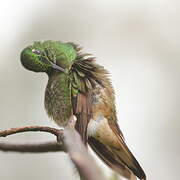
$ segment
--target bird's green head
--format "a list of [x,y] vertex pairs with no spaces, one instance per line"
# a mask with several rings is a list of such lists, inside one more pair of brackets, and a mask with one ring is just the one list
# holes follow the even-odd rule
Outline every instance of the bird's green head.
[[65,43],[58,41],[46,41],[42,42],[35,42],[31,45],[27,47],[21,52],[21,56],[20,57],[22,65],[27,69],[36,72],[50,72],[54,70],[62,71],[63,72],[67,72],[75,60],[77,56],[77,51],[74,44],[72,43]]

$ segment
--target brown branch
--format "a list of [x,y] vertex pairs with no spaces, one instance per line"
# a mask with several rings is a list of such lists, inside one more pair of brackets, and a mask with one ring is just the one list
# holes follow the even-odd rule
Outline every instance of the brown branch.
[[40,143],[36,144],[14,144],[0,143],[0,150],[3,151],[25,152],[41,152],[60,151],[64,151],[68,153],[71,159],[79,171],[81,177],[86,180],[104,180],[104,178],[100,172],[98,167],[92,158],[88,153],[86,148],[82,142],[80,135],[75,130],[71,128],[63,130],[61,130],[49,127],[37,126],[26,126],[28,127],[14,128],[13,128],[9,130],[0,131],[0,137],[4,137],[18,133],[33,131],[38,131],[51,133],[57,137],[57,142]]
[[73,129],[65,129],[64,134],[64,142],[71,159],[74,163],[79,171],[81,178],[87,180],[103,180],[105,179],[103,175],[101,173],[98,166],[96,164],[93,158],[88,154],[87,149],[84,145],[81,140],[81,138],[77,132]]
[[56,142],[50,142],[40,143],[24,144],[18,144],[8,143],[0,142],[0,150],[6,152],[12,152],[29,153],[39,153],[52,152],[65,151],[65,148],[63,144],[61,145]]
[[55,142],[51,143],[47,142],[46,143],[26,144],[18,144],[0,143],[0,150],[5,151],[25,152],[41,152],[60,151],[65,151],[65,148],[62,141],[63,131],[64,130],[61,130],[49,127],[39,126],[26,126],[28,127],[12,128],[8,130],[0,131],[0,137],[4,137],[15,134],[19,133],[32,131],[35,132],[47,132],[52,134],[56,136],[57,138],[57,139],[61,137],[61,139],[59,139],[59,143]]
[[12,128],[8,130],[0,131],[0,137],[6,137],[6,136],[18,133],[26,132],[31,131],[38,132],[36,131],[46,132],[50,133],[58,137],[59,135],[63,133],[63,130],[61,130],[54,128],[42,126],[25,126],[27,127],[13,128]]

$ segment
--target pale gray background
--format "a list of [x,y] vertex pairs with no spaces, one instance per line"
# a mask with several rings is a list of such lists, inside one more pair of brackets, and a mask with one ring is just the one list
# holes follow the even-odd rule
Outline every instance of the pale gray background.
[[[128,145],[139,161],[146,172],[149,180],[160,180],[179,179],[180,166],[179,163],[180,142],[179,138],[180,132],[180,114],[179,110],[180,106],[180,87],[179,83],[180,71],[180,5],[178,0],[153,0],[149,1],[141,0],[137,1],[131,0],[91,0],[87,1],[83,0],[34,0],[28,1],[16,0],[1,1],[0,8],[0,20],[1,24],[0,33],[0,100],[1,104],[0,111],[0,129],[5,129],[13,127],[29,125],[45,125],[56,126],[53,122],[49,120],[44,110],[43,103],[44,91],[48,77],[44,74],[33,73],[22,68],[19,58],[21,50],[35,40],[45,40],[49,39],[67,41],[73,41],[80,44],[84,47],[84,51],[92,53],[96,56],[99,63],[103,65],[110,71],[112,80],[116,93],[116,100],[121,129],[124,133]],[[5,180],[23,180],[38,179],[49,180],[66,179],[70,180],[77,179],[68,157],[63,153],[35,154],[37,155],[29,154],[4,153],[0,152],[0,179]],[[49,135],[28,133],[5,138],[11,142],[33,142],[49,140],[55,138]]]

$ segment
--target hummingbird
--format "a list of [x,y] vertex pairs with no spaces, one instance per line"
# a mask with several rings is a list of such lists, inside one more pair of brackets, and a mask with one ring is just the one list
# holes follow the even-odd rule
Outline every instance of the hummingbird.
[[[37,41],[27,47],[21,52],[20,59],[23,66],[30,71],[39,72],[45,72],[48,76],[48,81],[45,92],[45,101],[44,99],[45,108],[49,117],[53,119],[59,126],[64,127],[73,126],[79,133],[85,145],[89,144],[90,146],[100,158],[106,164],[113,170],[129,180],[133,176],[142,180],[146,180],[146,176],[142,168],[129,149],[126,144],[123,134],[120,129],[117,120],[115,101],[115,96],[113,87],[109,77],[109,72],[102,66],[96,63],[96,59],[89,54],[83,53],[81,47],[75,43],[69,42],[53,41],[49,40],[47,41]],[[77,119],[72,121],[73,117]]]

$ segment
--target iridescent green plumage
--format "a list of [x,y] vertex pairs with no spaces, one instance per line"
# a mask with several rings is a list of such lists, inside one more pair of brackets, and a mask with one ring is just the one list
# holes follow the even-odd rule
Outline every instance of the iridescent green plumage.
[[[36,42],[32,45],[24,49],[21,54],[21,61],[24,67],[32,71],[39,72],[45,72],[49,75],[49,80],[46,88],[45,97],[45,107],[48,114],[58,125],[62,126],[66,126],[70,117],[74,114],[83,117],[83,121],[87,121],[87,122],[84,128],[80,127],[76,129],[83,129],[82,136],[85,142],[87,141],[86,132],[87,127],[86,127],[89,120],[84,120],[91,117],[91,108],[90,106],[81,109],[82,104],[78,103],[77,100],[78,96],[82,99],[84,94],[88,94],[90,90],[94,88],[96,84],[100,82],[101,71],[105,71],[104,68],[93,62],[94,58],[86,58],[87,54],[80,53],[80,48],[75,44],[70,42],[66,43],[61,42],[57,41],[47,41],[43,42]],[[65,73],[54,69],[51,63],[52,63],[64,69]],[[81,123],[78,124],[81,126]],[[83,104],[83,100],[81,100]]]
[[[71,43],[65,43],[57,41],[46,41],[44,42],[36,42],[32,45],[24,49],[21,54],[21,61],[24,67],[32,71],[39,72],[45,72],[49,75],[49,80],[46,88],[45,97],[45,107],[49,116],[53,119],[61,126],[66,126],[70,117],[74,113],[72,112],[71,95],[70,78],[66,75],[77,56],[77,53],[74,47]],[[64,69],[64,73],[54,69],[54,65],[60,67]]]
[[133,173],[140,178],[145,180],[146,177],[142,169],[137,161],[129,150],[124,141],[124,138],[117,122],[114,93],[111,83],[108,77],[108,72],[101,66],[94,62],[94,58],[88,58],[86,54],[82,54],[79,47],[73,43],[65,43],[57,41],[46,41],[44,42],[36,42],[32,45],[24,49],[21,54],[21,61],[24,67],[31,71],[40,72],[46,72],[49,78],[45,93],[45,107],[48,114],[58,125],[65,127],[70,123],[71,117],[76,116],[77,120],[75,124],[75,128],[80,134],[84,143],[88,143],[104,162],[114,170],[126,178],[130,178]]
[[34,42],[33,45],[29,46],[22,51],[21,56],[21,61],[24,67],[30,70],[37,72],[46,72],[48,73],[54,69],[51,68],[52,66],[51,62],[62,67],[63,68],[68,69],[76,58],[77,57],[77,53],[72,44],[70,43],[64,43],[57,41],[47,41],[43,42]]

